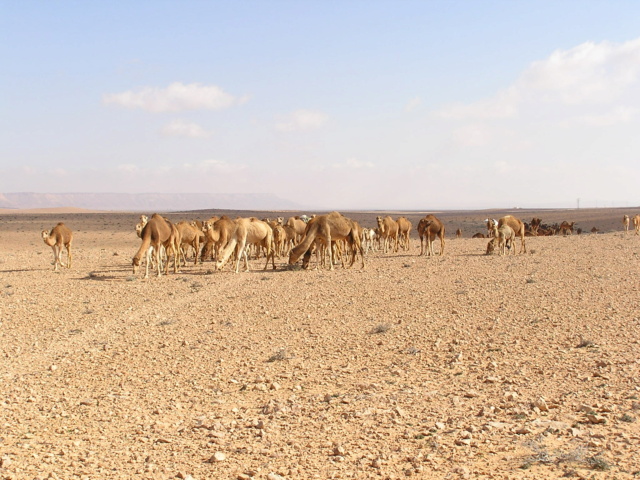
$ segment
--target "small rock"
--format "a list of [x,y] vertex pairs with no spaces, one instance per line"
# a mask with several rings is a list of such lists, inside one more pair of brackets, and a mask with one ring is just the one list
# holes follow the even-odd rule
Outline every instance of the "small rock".
[[221,462],[226,460],[226,455],[222,452],[215,452],[213,456],[208,460],[208,463],[214,463]]
[[539,399],[534,402],[533,403],[534,407],[536,407],[542,412],[548,412],[549,410],[548,404],[547,404],[546,400],[542,397],[539,398]]
[[282,476],[278,474],[272,472],[267,475],[267,480],[286,480],[285,477]]
[[333,455],[336,456],[344,456],[346,453],[346,451],[344,447],[340,445],[338,445],[334,447],[333,451]]
[[602,416],[593,414],[589,414],[588,416],[587,414],[587,419],[590,423],[595,424],[605,424],[606,422],[606,418]]

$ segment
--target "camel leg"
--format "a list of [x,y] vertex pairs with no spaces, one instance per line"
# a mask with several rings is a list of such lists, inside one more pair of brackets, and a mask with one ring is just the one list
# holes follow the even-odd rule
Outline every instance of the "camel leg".
[[441,238],[441,247],[440,256],[442,256],[443,255],[445,242],[444,234],[442,234],[440,240]]
[[71,250],[71,246],[70,244],[66,246],[66,247],[68,259],[67,264],[67,268],[71,268],[72,257]]

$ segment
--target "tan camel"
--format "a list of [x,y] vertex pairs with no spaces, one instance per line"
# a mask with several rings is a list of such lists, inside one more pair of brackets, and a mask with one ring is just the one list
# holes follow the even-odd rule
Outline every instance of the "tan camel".
[[266,263],[264,269],[266,271],[270,258],[274,270],[276,269],[274,255],[272,248],[272,232],[271,228],[267,223],[252,217],[250,218],[239,218],[235,220],[236,228],[228,243],[220,253],[220,259],[216,264],[216,269],[221,270],[229,259],[235,249],[237,257],[235,272],[238,274],[241,258],[245,258],[245,271],[249,271],[248,254],[248,247],[253,244],[257,244],[266,250]]
[[192,226],[192,222],[181,221],[176,226],[176,227],[180,233],[180,240],[179,251],[186,265],[186,255],[182,248],[183,246],[187,248],[192,247],[194,250],[194,265],[197,265],[199,252],[200,238],[203,230],[197,228],[197,224]]
[[236,229],[236,223],[224,214],[222,217],[212,222],[211,219],[203,223],[203,230],[205,234],[206,241],[201,258],[203,262],[207,255],[211,255],[212,259],[216,261],[219,259],[220,250],[228,244]]
[[378,226],[379,235],[383,244],[383,254],[388,252],[392,242],[395,253],[398,251],[398,223],[389,216],[383,217],[377,215],[376,219]]
[[573,233],[575,224],[577,222],[571,222],[563,221],[560,225],[560,232],[564,235],[570,235]]
[[459,228],[458,228],[455,233],[455,236],[457,239],[462,237],[462,230]]
[[629,229],[630,224],[630,220],[629,216],[625,214],[622,221],[625,234],[627,234]]
[[[420,255],[434,256],[435,254],[433,248],[433,242],[437,235],[440,239],[441,246],[439,255],[442,256],[444,252],[445,240],[445,226],[438,218],[431,214],[430,214],[421,219],[417,228],[420,239],[420,244],[421,248]],[[423,245],[423,239],[426,239],[426,249]]]
[[412,224],[406,217],[402,216],[395,221],[398,225],[398,236],[404,250],[410,250],[410,235],[412,228]]
[[[153,214],[141,232],[142,243],[138,251],[133,258],[132,262],[133,268],[133,273],[136,274],[139,267],[142,255],[146,254],[146,263],[145,278],[149,277],[149,268],[152,253],[153,253],[158,276],[161,276],[162,264],[160,256],[160,252],[162,247],[174,254],[174,274],[178,271],[179,232],[175,226],[158,214]],[[169,261],[167,260],[165,267],[165,275],[168,271]]]
[[294,243],[299,243],[303,236],[306,230],[307,224],[302,218],[298,216],[293,216],[295,217],[290,217],[287,221],[286,225],[290,227],[294,230],[296,234],[296,239],[295,237]]
[[[501,217],[498,221],[498,229],[503,225],[508,225],[513,230],[515,235],[520,237],[521,241],[521,246],[520,253],[526,253],[525,234],[525,227],[523,222],[517,218],[508,214],[507,216]],[[514,255],[515,253],[515,246],[514,249]]]
[[337,240],[346,240],[351,246],[354,251],[350,266],[351,267],[355,261],[357,252],[360,253],[362,260],[362,268],[365,268],[364,255],[357,226],[351,220],[337,212],[333,212],[328,214],[316,216],[309,221],[303,238],[300,243],[291,250],[289,257],[289,264],[292,265],[296,263],[301,256],[307,253],[316,242],[320,242],[322,245],[326,246],[329,254],[330,269],[334,270],[334,257],[332,243]]
[[[71,268],[72,256],[70,251],[73,238],[73,232],[60,221],[51,231],[43,230],[41,233],[43,240],[48,246],[52,247],[54,258],[53,264],[54,266],[54,271],[58,271],[58,266],[69,268]],[[62,262],[61,256],[63,245],[66,249],[67,253],[67,263]]]
[[500,255],[505,255],[508,248],[511,254],[515,254],[514,241],[515,243],[515,232],[508,224],[504,224],[499,227],[494,226],[494,231],[493,238],[488,243],[486,253],[488,255],[494,252],[496,245],[499,249]]
[[633,223],[636,235],[640,235],[640,213],[639,215],[635,215],[633,218]]

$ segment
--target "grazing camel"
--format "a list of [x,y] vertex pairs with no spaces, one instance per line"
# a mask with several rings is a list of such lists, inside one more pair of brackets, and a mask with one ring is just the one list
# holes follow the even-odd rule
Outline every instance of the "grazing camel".
[[[178,272],[179,250],[179,232],[175,226],[158,214],[153,214],[141,232],[142,243],[138,251],[133,258],[132,262],[133,268],[133,273],[136,274],[140,265],[142,255],[146,253],[146,263],[145,278],[148,278],[152,252],[153,253],[158,276],[161,276],[161,263],[159,255],[162,246],[168,251],[171,250],[174,256],[174,273]],[[167,260],[165,267],[165,275],[168,271],[169,261]]]
[[510,249],[510,253],[515,254],[515,248],[513,248],[515,240],[515,232],[509,225],[504,224],[498,228],[496,225],[494,228],[494,237],[488,242],[486,254],[492,254],[497,244],[501,256],[506,254],[506,249]]
[[395,221],[398,225],[398,236],[404,250],[410,250],[410,235],[412,227],[412,224],[406,217],[402,216]]
[[[54,266],[54,271],[58,271],[58,266],[61,265],[62,267],[71,268],[72,255],[70,250],[73,237],[73,232],[60,221],[51,231],[43,230],[41,234],[44,241],[48,246],[52,247],[54,258],[53,264]],[[67,264],[63,263],[61,257],[63,245],[66,249],[67,253]]]
[[376,219],[378,226],[379,235],[383,244],[383,253],[388,253],[391,243],[394,242],[394,251],[398,252],[398,223],[389,216],[383,217],[377,215]]
[[[421,219],[417,227],[420,238],[420,244],[421,248],[420,255],[434,256],[433,243],[437,235],[440,238],[441,246],[439,255],[442,256],[444,251],[445,241],[445,227],[439,219],[433,215],[430,214]],[[426,248],[422,243],[426,236]]]
[[498,220],[498,229],[504,225],[508,225],[513,230],[515,235],[520,236],[521,244],[520,253],[526,253],[525,234],[525,230],[524,223],[516,217],[509,215],[503,217]]
[[358,251],[362,260],[362,268],[365,268],[364,256],[358,227],[354,222],[336,211],[325,215],[320,215],[313,218],[309,221],[303,238],[300,243],[291,250],[289,256],[289,264],[292,265],[296,263],[300,257],[308,252],[317,241],[326,246],[329,253],[329,259],[330,269],[334,270],[334,257],[332,243],[337,240],[346,240],[351,246],[353,250],[353,255],[349,267],[351,267],[355,261]]
[[227,245],[236,228],[235,222],[225,215],[214,221],[208,220],[203,223],[203,231],[205,235],[205,245],[202,250],[201,261],[204,261],[206,257],[210,256],[213,260],[217,261],[219,256],[219,251]]
[[635,215],[633,218],[633,223],[636,235],[640,235],[640,215]]
[[629,216],[625,214],[622,221],[625,234],[627,234],[629,229],[630,224],[630,220]]
[[273,236],[271,227],[265,222],[253,217],[249,218],[239,218],[235,220],[236,228],[228,243],[220,253],[221,258],[216,264],[216,269],[221,270],[229,259],[235,249],[237,257],[235,272],[238,273],[241,259],[243,256],[245,260],[245,271],[249,272],[248,254],[247,250],[250,245],[257,244],[266,250],[266,261],[264,270],[266,270],[271,259],[274,271],[276,269],[274,251],[272,250]]

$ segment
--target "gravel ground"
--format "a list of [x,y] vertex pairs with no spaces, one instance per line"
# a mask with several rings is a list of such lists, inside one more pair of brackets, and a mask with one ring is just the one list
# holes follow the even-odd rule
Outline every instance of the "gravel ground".
[[[483,479],[640,478],[640,236],[621,233],[622,209],[609,220],[616,230],[601,234],[527,238],[528,254],[511,256],[485,255],[486,239],[451,238],[458,226],[467,225],[463,232],[482,231],[483,213],[465,212],[447,222],[447,243],[444,257],[420,257],[415,230],[410,252],[368,254],[366,268],[309,271],[285,268],[285,259],[277,260],[278,269],[263,271],[264,259],[253,260],[250,273],[214,272],[212,263],[184,266],[180,273],[146,279],[132,274],[131,259],[140,243],[134,232],[135,214],[0,215],[0,479],[186,479],[479,478]],[[53,273],[51,248],[42,243],[39,232],[62,219],[75,232],[73,268]],[[371,227],[376,215],[360,213],[358,220]],[[581,211],[583,225],[601,221]]]

